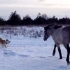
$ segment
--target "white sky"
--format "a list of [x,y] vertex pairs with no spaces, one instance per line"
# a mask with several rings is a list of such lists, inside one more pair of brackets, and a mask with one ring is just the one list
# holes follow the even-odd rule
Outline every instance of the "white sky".
[[8,17],[11,13],[12,12],[14,12],[16,10],[18,14],[22,16],[22,17],[26,15],[27,14],[28,14],[32,17],[36,17],[39,12],[43,14],[46,14],[50,16],[56,15],[54,16],[58,17],[62,17],[66,16],[70,17],[70,0],[0,0],[0,16],[1,16],[7,19]]
[[13,6],[18,7],[24,7],[22,6],[29,7],[49,7],[49,6],[53,8],[70,8],[70,0],[0,0],[0,6],[4,7],[5,6],[10,7],[8,6],[15,7]]

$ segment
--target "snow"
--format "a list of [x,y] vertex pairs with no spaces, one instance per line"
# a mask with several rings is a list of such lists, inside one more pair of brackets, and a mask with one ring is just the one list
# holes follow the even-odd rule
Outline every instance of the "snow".
[[[4,38],[2,39],[7,39],[7,38],[11,41],[7,46],[7,48],[2,48],[2,46],[0,46],[0,70],[68,70],[70,69],[70,65],[67,65],[66,60],[66,51],[64,47],[62,46],[64,45],[61,45],[61,49],[63,57],[64,58],[60,60],[59,57],[58,51],[56,48],[56,55],[54,56],[52,56],[52,52],[54,47],[54,41],[53,41],[51,36],[48,40],[49,41],[44,41],[43,38],[42,34],[41,37],[33,38],[35,37],[30,38],[29,34],[28,37],[22,36],[24,35],[20,35],[20,34],[16,36],[15,35],[11,35],[11,38],[10,35],[6,34],[7,33],[2,33],[1,35],[0,33],[0,37]],[[41,30],[41,29],[37,29],[39,30],[37,31]],[[28,28],[27,26],[26,30]],[[35,29],[34,27],[33,29]],[[42,27],[42,31],[43,29]]]

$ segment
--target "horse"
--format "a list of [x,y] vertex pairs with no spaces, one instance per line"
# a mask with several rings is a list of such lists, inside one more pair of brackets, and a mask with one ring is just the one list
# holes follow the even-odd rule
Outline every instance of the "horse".
[[60,47],[60,43],[61,45],[62,43],[67,51],[67,55],[66,60],[68,65],[70,63],[69,60],[70,49],[69,45],[70,41],[70,26],[61,27],[57,28],[54,24],[53,26],[49,25],[45,27],[44,28],[44,41],[45,41],[50,37],[48,36],[52,36],[53,40],[54,40],[55,44],[53,52],[53,56],[55,53],[56,46],[57,46],[59,53],[60,59],[62,59],[62,55]]

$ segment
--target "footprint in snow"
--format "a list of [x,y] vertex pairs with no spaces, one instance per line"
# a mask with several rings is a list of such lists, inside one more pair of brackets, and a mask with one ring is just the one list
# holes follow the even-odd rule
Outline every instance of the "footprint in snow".
[[5,50],[4,53],[6,56],[15,56],[17,54],[11,50]]
[[21,57],[29,57],[29,55],[18,55]]

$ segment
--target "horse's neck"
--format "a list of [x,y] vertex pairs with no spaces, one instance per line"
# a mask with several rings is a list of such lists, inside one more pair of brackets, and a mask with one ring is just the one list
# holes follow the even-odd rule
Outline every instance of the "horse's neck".
[[52,29],[51,32],[52,32],[51,35],[56,34],[54,33],[58,33],[63,30],[61,29],[63,28],[58,28],[56,29]]
[[53,29],[52,34],[52,36],[57,36],[58,34],[58,37],[61,33],[62,35],[62,28],[58,28],[60,29]]
[[57,29],[51,29],[50,31],[50,35],[53,35],[56,30]]

